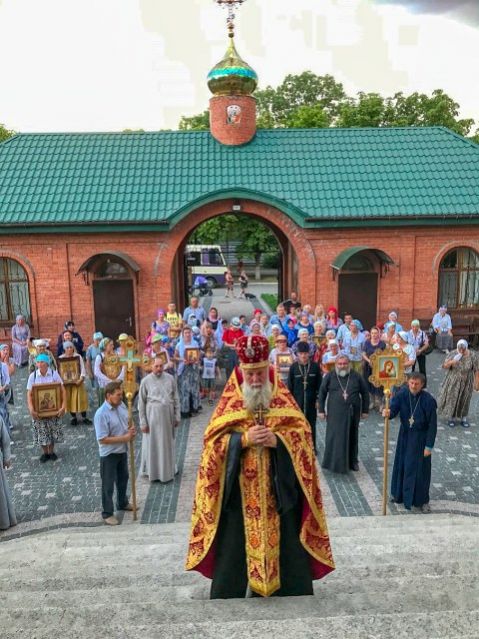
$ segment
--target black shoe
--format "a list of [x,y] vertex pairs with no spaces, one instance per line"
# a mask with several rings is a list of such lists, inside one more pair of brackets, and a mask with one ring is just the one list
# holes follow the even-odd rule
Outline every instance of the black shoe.
[[50,460],[55,461],[59,458],[57,456],[53,451],[49,456]]
[[75,417],[71,419],[70,424],[71,425],[76,425],[74,426],[78,425],[78,421],[76,417]]
[[41,463],[45,463],[46,462],[50,459],[50,455],[45,453],[44,453],[40,456],[39,460]]
[[354,471],[359,471],[359,467],[358,463],[354,463],[353,465],[352,463],[351,469]]
[[92,423],[92,422],[88,417],[84,417],[82,420],[82,423],[87,425],[91,425]]

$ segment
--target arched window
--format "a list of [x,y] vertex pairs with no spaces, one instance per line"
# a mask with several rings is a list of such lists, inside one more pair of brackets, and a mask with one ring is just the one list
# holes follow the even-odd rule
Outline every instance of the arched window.
[[29,286],[27,274],[21,264],[11,259],[0,257],[0,324],[9,325],[15,322],[15,319],[18,314],[23,314],[26,318],[28,323],[30,316],[30,309]]
[[441,261],[439,272],[439,305],[445,305],[450,309],[466,310],[479,308],[479,254],[470,248],[461,247],[448,252]]

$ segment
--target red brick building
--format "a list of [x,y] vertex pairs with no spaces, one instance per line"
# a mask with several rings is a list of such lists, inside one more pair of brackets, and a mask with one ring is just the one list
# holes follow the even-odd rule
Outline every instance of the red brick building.
[[158,307],[174,301],[182,307],[185,300],[183,256],[188,237],[203,221],[235,210],[264,221],[274,232],[283,254],[281,291],[298,290],[303,302],[338,305],[340,312],[349,311],[369,325],[397,309],[401,323],[406,324],[414,317],[430,318],[440,303],[447,303],[454,316],[471,320],[479,314],[479,147],[444,128],[261,130],[255,128],[254,74],[231,47],[224,59],[210,74],[212,132],[111,133],[99,134],[20,134],[0,145],[0,336],[12,326],[16,312],[27,314],[35,335],[55,337],[70,317],[86,337],[96,329],[109,333],[130,332],[143,338]]

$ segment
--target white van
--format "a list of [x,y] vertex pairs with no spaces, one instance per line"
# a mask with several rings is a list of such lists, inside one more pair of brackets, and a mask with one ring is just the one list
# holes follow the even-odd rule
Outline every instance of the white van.
[[192,285],[198,275],[205,277],[210,287],[221,286],[225,285],[225,280],[226,262],[220,245],[187,245],[185,251],[185,264],[190,275],[191,273],[191,283]]

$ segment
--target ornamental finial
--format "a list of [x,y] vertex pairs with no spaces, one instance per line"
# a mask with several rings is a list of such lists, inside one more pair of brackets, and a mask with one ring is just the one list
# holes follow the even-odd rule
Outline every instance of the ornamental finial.
[[236,15],[235,11],[247,0],[212,0],[217,4],[222,7],[227,9],[228,14],[226,22],[227,23],[228,35],[230,38],[234,38],[235,21]]

